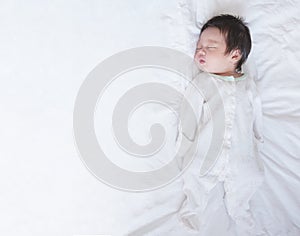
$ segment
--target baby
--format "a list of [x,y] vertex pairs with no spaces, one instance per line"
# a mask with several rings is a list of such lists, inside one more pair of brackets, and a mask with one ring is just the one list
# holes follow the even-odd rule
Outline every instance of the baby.
[[[194,58],[201,70],[208,73],[211,81],[215,84],[222,99],[225,115],[225,130],[222,148],[216,163],[205,176],[199,176],[199,166],[197,162],[197,155],[194,161],[183,176],[183,190],[186,197],[182,204],[178,216],[181,223],[191,230],[202,232],[204,220],[203,216],[205,209],[209,210],[208,203],[212,193],[216,193],[216,188],[222,189],[219,193],[229,216],[235,221],[238,235],[254,235],[254,221],[249,210],[249,201],[263,180],[263,167],[259,157],[261,146],[263,142],[262,129],[262,115],[260,98],[253,79],[242,71],[242,66],[246,60],[251,50],[251,39],[249,30],[241,18],[230,15],[220,15],[214,17],[204,24],[201,30]],[[199,125],[201,132],[205,133],[205,127],[211,121],[210,117],[216,115],[214,111],[210,111],[207,103],[204,98],[198,97],[196,106],[199,110]],[[192,86],[187,86],[188,96],[196,96]],[[185,117],[184,122],[189,123],[189,118]],[[202,143],[199,141],[200,149]]]

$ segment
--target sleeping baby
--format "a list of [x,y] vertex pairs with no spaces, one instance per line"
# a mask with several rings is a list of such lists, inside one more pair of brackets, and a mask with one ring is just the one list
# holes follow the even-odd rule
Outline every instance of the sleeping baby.
[[[203,176],[199,175],[197,161],[193,162],[187,172],[183,176],[183,189],[185,198],[178,213],[179,220],[184,226],[193,231],[200,231],[203,224],[202,217],[204,210],[209,209],[208,202],[209,197],[215,187],[221,185],[223,190],[222,197],[227,213],[240,229],[239,235],[253,235],[254,221],[249,210],[249,201],[263,181],[263,165],[259,157],[263,142],[262,127],[262,118],[261,101],[254,80],[248,75],[242,71],[242,66],[247,59],[251,49],[251,39],[249,29],[241,18],[230,15],[217,15],[204,24],[201,30],[195,53],[194,59],[199,68],[206,73],[218,89],[221,96],[225,114],[225,130],[222,148],[218,158],[211,170]],[[204,98],[197,98],[197,109],[201,110],[199,122],[200,132],[205,132],[205,127],[209,122],[211,112]],[[194,96],[193,87],[188,85],[188,96]],[[185,122],[189,122],[189,117],[185,117]],[[193,167],[196,171],[192,173]]]

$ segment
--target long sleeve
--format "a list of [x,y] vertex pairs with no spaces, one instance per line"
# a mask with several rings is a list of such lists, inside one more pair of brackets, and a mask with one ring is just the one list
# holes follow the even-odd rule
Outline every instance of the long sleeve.
[[253,131],[254,139],[255,151],[254,149],[256,162],[259,168],[263,173],[264,171],[264,167],[262,155],[261,151],[262,151],[264,145],[263,128],[264,124],[263,123],[263,115],[262,104],[259,92],[254,81],[255,80],[250,79],[250,90],[251,94],[250,98],[253,110]]
[[[198,127],[202,112],[204,100],[202,96],[197,90],[193,84],[195,82],[190,82],[187,86],[183,95],[181,104],[178,116],[177,129],[176,146],[178,150],[178,155],[182,161],[187,158],[185,158],[189,150],[192,146],[197,140],[197,133]],[[181,167],[183,166],[183,162],[182,162]]]
[[197,127],[198,126],[202,111],[202,108],[204,100],[200,93],[197,90],[193,84],[193,82],[190,82],[187,87],[184,94],[181,105],[179,117],[181,122],[182,134],[186,136],[190,141],[194,141],[196,135]]
[[256,139],[258,142],[258,147],[259,151],[261,150],[264,142],[263,133],[263,115],[261,98],[255,83],[252,79],[251,82],[252,101],[253,109],[253,115],[254,113],[253,120],[253,129],[254,135]]

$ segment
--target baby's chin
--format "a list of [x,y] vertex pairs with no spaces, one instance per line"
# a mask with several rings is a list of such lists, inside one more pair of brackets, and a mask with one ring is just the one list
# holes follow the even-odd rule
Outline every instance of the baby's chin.
[[199,62],[199,66],[198,66],[200,70],[208,73],[211,73],[211,69],[210,71],[209,68],[206,68],[208,67],[204,65],[206,64],[200,64]]
[[202,71],[207,73],[214,74],[223,73],[219,71],[214,69],[215,68],[211,68],[206,64],[200,64],[200,62],[198,68]]

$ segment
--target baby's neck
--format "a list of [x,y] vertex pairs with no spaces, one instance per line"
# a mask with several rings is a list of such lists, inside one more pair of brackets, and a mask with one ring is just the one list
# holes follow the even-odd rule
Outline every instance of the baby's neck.
[[226,72],[222,73],[213,73],[220,76],[234,76],[232,77],[237,78],[243,76],[243,73],[233,72]]

